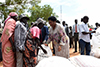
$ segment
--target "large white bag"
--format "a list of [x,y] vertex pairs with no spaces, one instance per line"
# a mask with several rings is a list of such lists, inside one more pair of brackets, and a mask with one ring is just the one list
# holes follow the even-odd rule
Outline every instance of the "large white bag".
[[36,67],[76,67],[67,59],[62,57],[56,56],[51,56],[53,57],[46,58],[42,60],[38,63]]
[[86,55],[78,55],[80,56],[76,56],[69,58],[70,62],[76,67],[100,67],[100,59],[90,56]]
[[45,46],[43,43],[42,46],[47,52],[47,54],[46,54],[41,50],[43,49],[39,49],[38,56],[38,61],[43,60],[41,59],[47,58],[51,56],[52,56],[52,52],[49,46]]
[[90,55],[95,57],[100,58],[100,49],[98,48],[94,48],[96,49],[92,49]]
[[97,57],[100,57],[100,27],[95,31],[97,32],[93,34],[92,41],[92,46],[93,44],[90,55]]

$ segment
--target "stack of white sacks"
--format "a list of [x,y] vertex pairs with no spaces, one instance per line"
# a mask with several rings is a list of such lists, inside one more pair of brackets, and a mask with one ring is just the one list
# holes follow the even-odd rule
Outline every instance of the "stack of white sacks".
[[[38,67],[100,67],[100,66],[99,62],[100,64],[100,59],[98,58],[94,58],[96,57],[100,57],[100,51],[99,47],[100,47],[98,43],[99,43],[99,42],[98,38],[96,41],[93,41],[93,45],[95,42],[96,45],[95,46],[94,44],[92,48],[91,55],[95,56],[95,57],[84,55],[75,56],[68,59],[61,57],[56,56],[52,56],[52,52],[49,46],[42,45],[42,46],[45,50],[46,48],[47,54],[43,54],[45,53],[40,49],[38,55],[38,61],[39,63],[35,66]],[[93,36],[93,38],[95,37],[97,36]]]
[[95,31],[97,32],[93,34],[91,42],[92,46],[90,55],[95,57],[100,58],[100,27]]

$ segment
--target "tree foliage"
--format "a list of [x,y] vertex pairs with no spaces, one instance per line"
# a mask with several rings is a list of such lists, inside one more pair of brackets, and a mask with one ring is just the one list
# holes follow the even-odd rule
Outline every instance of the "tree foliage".
[[51,15],[58,17],[53,11],[53,8],[49,5],[40,6],[38,5],[34,5],[36,6],[32,6],[29,10],[30,11],[27,11],[31,13],[30,20],[31,21],[33,22],[37,20],[36,19],[40,17],[47,21],[48,21],[48,17],[53,16]]
[[26,12],[30,13],[31,17],[30,15],[30,22],[32,22],[36,21],[37,18],[40,17],[47,21],[48,17],[52,15],[58,17],[53,11],[53,7],[52,9],[50,5],[39,6],[38,4],[41,3],[41,0],[6,0],[5,3],[1,3],[0,1],[0,19],[1,19],[5,20],[10,12],[15,12],[19,15],[25,13]]
[[1,3],[0,1],[0,19],[1,17],[4,21],[5,20],[8,14],[13,11],[18,13],[19,15],[25,12],[25,10],[29,9],[29,5],[33,5],[31,6],[36,5],[42,1],[40,0],[6,0],[5,3]]

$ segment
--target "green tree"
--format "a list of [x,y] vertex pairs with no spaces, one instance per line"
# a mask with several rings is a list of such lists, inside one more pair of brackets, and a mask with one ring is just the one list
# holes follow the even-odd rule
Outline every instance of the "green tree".
[[5,3],[1,3],[0,1],[0,19],[1,17],[4,21],[5,20],[8,14],[13,11],[18,13],[19,15],[25,12],[26,10],[27,12],[27,8],[28,10],[31,4],[33,6],[38,4],[42,1],[40,0],[6,0]]
[[59,15],[57,15],[53,12],[53,8],[49,5],[39,6],[40,5],[37,5],[33,6],[27,11],[30,12],[31,16],[30,17],[30,21],[32,22],[36,21],[36,19],[40,17],[47,21],[48,21],[48,17],[53,16],[59,17],[57,16]]

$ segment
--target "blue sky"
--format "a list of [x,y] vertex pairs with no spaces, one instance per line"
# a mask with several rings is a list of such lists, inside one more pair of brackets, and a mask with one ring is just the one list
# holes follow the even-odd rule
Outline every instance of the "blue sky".
[[96,25],[94,25],[96,21],[97,22],[100,22],[100,9],[99,8],[100,4],[100,0],[41,0],[41,4],[40,5],[48,4],[52,6],[51,7],[55,10],[53,11],[59,16],[58,20],[61,20],[60,5],[62,5],[62,20],[66,21],[66,23],[70,26],[72,26],[74,24],[74,20],[77,19],[78,19],[78,23],[80,23],[80,19],[84,16],[87,15],[89,18],[89,24],[94,26]]

